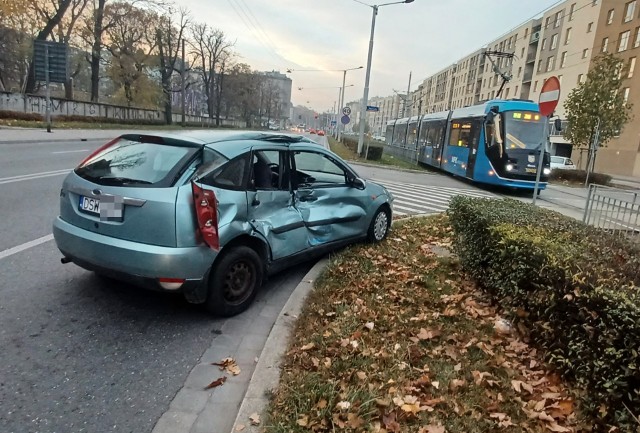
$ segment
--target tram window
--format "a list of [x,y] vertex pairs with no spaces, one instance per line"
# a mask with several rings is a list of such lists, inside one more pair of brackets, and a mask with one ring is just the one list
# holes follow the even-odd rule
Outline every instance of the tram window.
[[428,135],[430,130],[428,128],[428,124],[426,123],[422,123],[420,127],[420,132],[418,138],[418,145],[422,147],[431,145],[428,140]]
[[455,120],[451,122],[451,131],[449,143],[449,146],[469,147],[471,143],[472,131],[472,121],[467,121]]
[[415,148],[416,144],[417,134],[417,124],[415,123],[411,123],[408,130],[406,143],[408,148]]

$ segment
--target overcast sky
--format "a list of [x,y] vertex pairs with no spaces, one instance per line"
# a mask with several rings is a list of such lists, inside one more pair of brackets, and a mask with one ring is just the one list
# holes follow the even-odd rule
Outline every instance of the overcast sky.
[[[329,72],[366,65],[373,9],[354,0],[175,0],[189,9],[193,20],[206,23],[225,32],[229,39],[235,42],[235,50],[241,61],[260,71],[274,70],[286,73],[287,69],[294,69],[288,75],[292,80],[292,101],[294,105],[303,105],[320,112],[331,111],[338,98],[338,89],[342,84],[342,72]],[[415,89],[424,79],[528,20],[540,15],[545,9],[561,2],[556,0],[416,0],[409,4],[397,4],[380,7],[376,20],[369,97],[392,95],[394,90],[406,92],[411,71],[411,90]],[[346,85],[354,84],[345,91],[346,102],[362,98],[365,78],[365,68],[347,73]],[[388,3],[394,0],[371,1],[361,0],[368,5]],[[302,72],[306,69],[323,70],[318,72]]]

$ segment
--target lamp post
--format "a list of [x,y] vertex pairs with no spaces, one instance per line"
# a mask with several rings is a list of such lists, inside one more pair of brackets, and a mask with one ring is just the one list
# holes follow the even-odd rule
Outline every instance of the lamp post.
[[[341,100],[340,100],[338,112],[341,112],[344,102],[344,94],[346,75],[347,71],[355,70],[364,68],[362,67],[364,66],[359,66],[359,67],[347,69],[343,70],[343,78],[341,96]],[[341,138],[342,128],[342,122],[338,122],[337,125],[337,139],[339,142]]]
[[358,147],[358,154],[361,155],[364,141],[364,127],[365,129],[364,121],[366,113],[366,107],[368,100],[369,84],[370,74],[372,55],[374,36],[376,16],[380,7],[389,5],[407,3],[411,3],[415,0],[407,0],[388,3],[377,5],[371,5],[355,0],[359,3],[363,4],[372,8],[373,11],[368,55],[365,79],[365,84],[361,108]]

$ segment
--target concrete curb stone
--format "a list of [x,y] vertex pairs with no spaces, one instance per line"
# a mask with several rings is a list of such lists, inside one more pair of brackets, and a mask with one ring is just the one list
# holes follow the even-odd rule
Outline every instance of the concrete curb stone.
[[[247,390],[230,433],[239,431],[241,425],[245,426],[240,430],[244,433],[258,433],[262,431],[261,425],[264,420],[264,412],[269,402],[268,392],[277,388],[280,377],[280,367],[283,356],[288,347],[290,334],[297,319],[302,310],[306,298],[313,288],[316,279],[329,262],[327,257],[317,262],[296,287],[277,318],[265,343],[252,376]],[[256,412],[260,417],[260,424],[253,426],[249,417]]]

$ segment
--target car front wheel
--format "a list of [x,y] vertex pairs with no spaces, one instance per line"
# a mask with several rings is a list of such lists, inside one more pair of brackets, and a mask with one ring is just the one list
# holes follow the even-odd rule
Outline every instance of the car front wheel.
[[376,212],[373,218],[370,226],[368,232],[368,240],[371,242],[381,242],[387,236],[390,224],[389,215],[388,211],[381,207]]
[[241,313],[248,308],[253,301],[261,284],[263,276],[263,267],[259,255],[251,248],[244,246],[238,246],[227,252],[213,268],[209,283],[209,291],[206,302],[207,309],[216,315],[228,317]]

